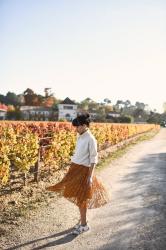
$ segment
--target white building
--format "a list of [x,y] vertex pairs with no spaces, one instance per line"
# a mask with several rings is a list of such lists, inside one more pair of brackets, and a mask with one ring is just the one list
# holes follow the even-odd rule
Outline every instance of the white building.
[[5,120],[6,119],[8,107],[4,104],[1,104],[0,102],[0,120]]
[[28,120],[45,121],[54,120],[54,119],[56,116],[56,112],[52,110],[53,109],[49,107],[35,106],[22,106],[21,105],[20,110],[22,113],[24,120]]
[[114,117],[120,117],[120,113],[115,111],[111,111],[107,113],[107,119]]
[[4,109],[0,108],[0,120],[5,120],[6,118],[7,111]]
[[58,116],[58,120],[64,119],[70,121],[72,121],[77,115],[77,105],[71,100],[67,97],[65,100],[58,105],[59,112]]

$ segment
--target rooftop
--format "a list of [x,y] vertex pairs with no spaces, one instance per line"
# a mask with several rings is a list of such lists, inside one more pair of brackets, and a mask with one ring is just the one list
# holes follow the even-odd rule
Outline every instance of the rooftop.
[[67,98],[60,103],[61,104],[67,104],[76,105],[76,103],[71,100],[67,97]]

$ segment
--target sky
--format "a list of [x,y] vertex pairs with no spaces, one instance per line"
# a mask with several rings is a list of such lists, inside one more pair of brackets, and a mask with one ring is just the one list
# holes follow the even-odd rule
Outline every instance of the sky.
[[130,100],[133,105],[137,101],[148,104],[152,110],[156,109],[159,112],[163,112],[162,106],[166,99],[166,0],[113,0],[18,0],[0,0],[0,94],[5,94],[9,91],[18,94],[22,93],[26,88],[30,88],[39,94],[44,94],[44,87],[50,87],[57,98],[62,99],[68,97],[73,100],[80,101],[88,97],[96,101],[103,101],[103,99],[108,98],[114,103],[118,100]]

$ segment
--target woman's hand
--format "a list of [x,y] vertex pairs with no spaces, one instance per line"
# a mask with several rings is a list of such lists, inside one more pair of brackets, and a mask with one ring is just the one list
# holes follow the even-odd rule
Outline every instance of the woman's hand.
[[93,175],[94,169],[96,164],[95,163],[91,163],[91,167],[89,169],[89,175],[87,180],[87,184],[90,185],[92,185],[93,179]]
[[88,185],[92,185],[93,179],[93,177],[92,176],[88,176],[87,183]]

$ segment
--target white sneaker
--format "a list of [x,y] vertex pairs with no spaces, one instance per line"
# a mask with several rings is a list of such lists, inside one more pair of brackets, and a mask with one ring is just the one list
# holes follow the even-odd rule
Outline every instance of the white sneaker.
[[80,222],[79,222],[72,228],[77,229],[81,226]]
[[[79,220],[77,224],[72,228],[77,229],[81,226],[81,221]],[[88,224],[88,221],[87,222]]]
[[82,234],[80,233],[86,232],[90,230],[90,228],[87,224],[84,226],[80,225],[79,227],[72,232],[72,234],[77,235]]

